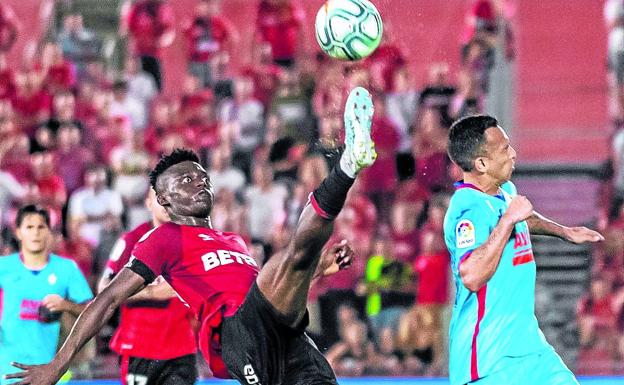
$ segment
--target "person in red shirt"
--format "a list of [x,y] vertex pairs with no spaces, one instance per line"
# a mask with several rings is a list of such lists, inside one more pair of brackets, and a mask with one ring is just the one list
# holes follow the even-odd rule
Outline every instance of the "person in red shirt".
[[14,44],[17,39],[19,24],[16,16],[13,10],[8,4],[4,3],[0,3],[0,52],[8,52],[12,48]]
[[[142,291],[129,299],[121,308],[120,323],[110,343],[111,349],[120,355],[121,369],[121,380],[124,385],[140,383],[142,378],[149,384],[154,383],[183,385],[196,383],[197,375],[195,355],[197,349],[192,320],[193,316],[188,308],[164,280],[159,279],[157,283],[150,284]],[[98,285],[98,292],[102,292],[130,260],[135,245],[146,233],[168,221],[169,218],[164,208],[156,203],[154,191],[150,190],[145,202],[152,215],[152,221],[144,223],[123,235],[117,242],[111,251],[110,256]]]
[[184,27],[184,35],[187,41],[187,45],[189,65],[189,70],[192,75],[199,79],[203,88],[212,87],[215,81],[215,74],[213,70],[216,66],[216,62],[220,60],[224,55],[227,55],[235,39],[235,34],[233,29],[228,20],[219,14],[219,0],[200,0],[196,5],[194,18],[188,21]]
[[140,57],[142,69],[153,76],[159,90],[162,90],[162,80],[161,67],[159,58],[161,49],[171,45],[175,37],[175,17],[172,7],[167,0],[138,0],[132,3],[127,1],[122,8],[121,29],[122,35],[127,33],[130,38],[130,49],[133,54]]
[[305,13],[299,2],[288,0],[261,0],[258,9],[256,39],[257,42],[268,42],[271,47],[272,56],[275,63],[284,67],[292,67],[295,63],[297,55],[301,53],[304,38],[302,25],[305,20]]
[[0,51],[0,100],[11,100],[14,96],[16,91],[15,80],[15,74],[12,66],[9,66],[7,60],[6,55]]
[[36,128],[41,124],[49,119],[52,108],[52,97],[43,87],[43,74],[34,69],[16,74],[16,91],[11,101],[13,108],[16,113],[17,122],[22,132],[33,138]]
[[44,83],[47,90],[52,96],[60,92],[68,92],[76,85],[76,70],[75,66],[71,61],[67,60],[63,57],[62,49],[58,43],[47,43],[42,50],[42,57],[40,65],[42,71],[45,75]]
[[346,146],[339,161],[329,175],[310,195],[310,202],[303,211],[289,243],[284,252],[272,256],[260,271],[242,238],[237,234],[218,231],[212,228],[210,215],[214,201],[211,180],[194,152],[179,149],[161,159],[149,175],[158,203],[166,209],[171,221],[145,234],[134,249],[130,261],[105,290],[83,312],[63,346],[49,364],[36,366],[13,363],[23,372],[7,375],[7,379],[23,379],[21,384],[52,385],[60,378],[77,352],[112,315],[114,309],[160,274],[189,305],[201,323],[199,346],[216,377],[233,377],[243,384],[338,384],[329,364],[304,332],[308,322],[306,306],[310,284],[314,278],[335,272],[351,264],[353,253],[345,240],[323,249],[333,230],[333,221],[340,211],[358,172],[374,163],[376,155],[370,135],[373,107],[369,92],[362,88],[355,88],[349,96],[345,110]]

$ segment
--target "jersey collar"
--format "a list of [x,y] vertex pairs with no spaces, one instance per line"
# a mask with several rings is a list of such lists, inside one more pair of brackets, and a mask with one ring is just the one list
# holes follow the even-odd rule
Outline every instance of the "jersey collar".
[[481,189],[474,185],[470,183],[465,183],[464,180],[461,180],[454,183],[454,186],[456,189],[457,190],[465,188],[468,188],[476,190],[480,192],[484,192]]
[[[466,183],[462,180],[461,180],[454,183],[454,186],[457,190],[466,188],[473,189],[480,192],[485,193],[485,192],[476,186],[470,183]],[[501,188],[499,188],[499,193],[493,196],[504,201],[505,201],[505,198]]]

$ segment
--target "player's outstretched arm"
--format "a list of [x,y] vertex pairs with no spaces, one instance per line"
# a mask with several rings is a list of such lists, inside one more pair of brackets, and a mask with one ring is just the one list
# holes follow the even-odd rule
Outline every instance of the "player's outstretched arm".
[[113,314],[115,309],[130,296],[142,288],[145,282],[143,278],[129,269],[124,268],[105,290],[104,290],[88,305],[79,317],[62,347],[51,362],[45,365],[26,365],[18,363],[12,363],[16,368],[24,369],[20,372],[6,375],[6,379],[20,379],[13,385],[54,385],[66,371],[72,359],[79,349],[100,330]]
[[531,234],[536,235],[541,235],[554,236],[573,243],[580,244],[588,242],[596,242],[603,241],[604,237],[600,233],[582,226],[576,227],[568,227],[557,223],[547,218],[535,211],[533,211],[532,215],[526,220]]
[[508,208],[490,234],[487,240],[480,246],[473,250],[469,257],[465,258],[459,266],[459,272],[464,286],[473,292],[477,291],[486,284],[495,273],[501,258],[503,250],[514,228],[515,224],[529,217],[533,213],[533,208],[529,200],[525,196],[517,195],[510,203]]

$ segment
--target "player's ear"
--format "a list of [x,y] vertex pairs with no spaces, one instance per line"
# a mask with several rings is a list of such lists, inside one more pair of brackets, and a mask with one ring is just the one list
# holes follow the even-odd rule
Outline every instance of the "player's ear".
[[166,197],[161,193],[156,193],[156,200],[158,204],[164,207],[168,206],[169,204],[169,203]]
[[488,159],[484,157],[477,157],[474,162],[474,169],[480,173],[484,173],[486,171]]
[[15,231],[15,235],[17,239],[17,240],[22,241],[22,233],[20,228],[18,226]]

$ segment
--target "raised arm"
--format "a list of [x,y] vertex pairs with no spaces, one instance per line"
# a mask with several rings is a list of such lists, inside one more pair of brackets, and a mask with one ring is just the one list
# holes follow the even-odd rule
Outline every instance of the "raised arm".
[[54,385],[66,371],[71,361],[80,348],[101,329],[113,314],[115,309],[129,297],[143,287],[145,283],[144,278],[125,267],[112,281],[85,309],[79,317],[65,342],[52,361],[45,365],[26,365],[18,363],[13,363],[14,366],[23,370],[22,372],[6,375],[6,379],[21,379],[13,385]]
[[516,223],[526,219],[533,211],[533,207],[526,197],[518,195],[511,201],[507,210],[501,217],[485,242],[463,258],[459,266],[459,272],[464,286],[471,291],[475,292],[485,285],[495,273],[501,258],[504,248],[510,237]]
[[604,237],[600,233],[582,226],[576,227],[568,227],[557,223],[547,218],[535,211],[533,211],[532,215],[527,218],[527,222],[531,234],[536,235],[541,235],[554,236],[559,238],[576,244],[580,244],[588,242],[594,242],[603,241]]

